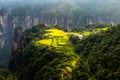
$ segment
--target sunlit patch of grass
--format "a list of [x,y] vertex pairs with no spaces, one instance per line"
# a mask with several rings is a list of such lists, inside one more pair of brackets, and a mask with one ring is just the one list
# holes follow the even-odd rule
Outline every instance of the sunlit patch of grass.
[[105,27],[103,28],[100,29],[106,31],[108,30],[108,27]]
[[63,30],[55,29],[50,29],[45,31],[48,33],[44,34],[44,36],[65,36],[66,34]]
[[110,28],[107,27],[103,27],[105,28],[95,28],[93,31],[94,34],[97,34],[101,32],[102,31],[106,31]]
[[37,42],[45,45],[51,45],[52,41],[52,39],[43,39],[45,40],[41,40]]
[[[45,39],[37,41],[40,43],[40,44],[54,46],[55,47],[64,45],[68,44],[68,42],[70,35],[76,35],[76,36],[80,35],[80,33],[74,32],[66,32],[62,30],[56,29],[55,28],[53,29],[44,30],[47,32],[43,35]],[[108,27],[103,27],[105,28],[96,28],[92,31],[89,31],[85,30],[87,31],[84,30],[81,35],[84,35],[86,37],[92,34],[96,34],[104,30],[104,31],[108,30]]]
[[74,32],[73,32],[67,32],[68,35],[76,35],[77,36],[81,34]]
[[55,47],[67,44],[69,39],[70,35],[79,35],[79,33],[70,32],[66,32],[62,30],[56,29],[49,29],[44,31],[46,31],[46,32],[43,36],[46,38],[37,42],[41,43],[40,44],[46,45],[50,45]]
[[67,70],[67,71],[72,72],[72,68],[68,66],[64,68],[68,69]]
[[72,61],[71,64],[74,68],[76,66],[76,62],[78,61]]
[[89,31],[83,31],[83,35],[88,36],[92,33]]

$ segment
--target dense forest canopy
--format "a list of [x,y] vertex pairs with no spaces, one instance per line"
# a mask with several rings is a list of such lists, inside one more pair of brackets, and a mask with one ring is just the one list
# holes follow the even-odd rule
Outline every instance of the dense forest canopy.
[[[13,52],[13,56],[14,56],[11,60],[9,64],[9,67],[12,72],[17,75],[18,78],[24,80],[45,80],[49,79],[56,80],[74,80],[72,79],[81,80],[87,80],[91,79],[95,80],[118,80],[120,77],[119,72],[120,62],[119,58],[120,56],[119,51],[120,53],[120,39],[119,41],[120,35],[119,36],[120,30],[120,25],[113,27],[107,25],[102,25],[98,24],[100,25],[94,25],[91,31],[91,28],[87,28],[85,31],[84,29],[79,32],[66,32],[58,27],[56,26],[49,27],[49,28],[44,25],[37,25],[30,29],[25,31],[24,37],[20,35],[20,38],[24,38],[19,40],[20,46],[23,46],[20,52],[18,48],[18,50]],[[82,40],[78,38],[77,34],[82,34],[85,36]],[[16,30],[21,30],[21,28],[17,26]],[[15,39],[16,41],[19,39],[15,34]],[[24,41],[28,43],[23,43]],[[66,35],[70,34],[69,35],[69,36]],[[55,32],[60,32],[58,33]]]

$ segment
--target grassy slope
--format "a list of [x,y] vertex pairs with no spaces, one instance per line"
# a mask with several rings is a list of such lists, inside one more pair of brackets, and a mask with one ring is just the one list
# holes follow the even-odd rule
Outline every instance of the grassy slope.
[[96,28],[92,31],[87,31],[85,30],[81,32],[81,34],[77,32],[64,32],[63,30],[55,29],[49,29],[45,31],[47,32],[43,35],[44,39],[42,40],[37,41],[37,43],[39,43],[45,45],[49,45],[50,47],[50,45],[55,47],[59,47],[61,44],[64,45],[69,45],[69,43],[68,43],[70,35],[76,35],[76,36],[80,35],[84,35],[85,37],[91,35],[92,34],[96,34],[102,31],[104,31],[108,30],[108,27],[104,27],[106,28]]
[[[75,48],[74,45],[72,45],[69,41],[69,39],[70,35],[74,35],[73,34],[77,36],[80,35],[84,35],[85,37],[90,35],[94,33],[98,33],[103,30],[105,31],[108,30],[108,27],[104,27],[106,28],[97,28],[94,30],[90,32],[91,31],[83,31],[82,34],[76,33],[78,32],[64,32],[63,30],[55,29],[49,29],[45,31],[47,32],[43,35],[44,39],[42,40],[36,41],[36,44],[39,45],[40,44],[48,46],[53,46],[56,50],[57,52],[66,51],[66,53],[64,54],[69,55],[74,55],[74,58],[71,60],[66,62],[70,65],[72,65],[72,67],[68,66],[64,67],[70,72],[72,72],[73,68],[74,70],[76,66],[77,68],[77,62],[79,61],[80,57],[81,56],[79,56],[75,53],[74,48]],[[53,40],[54,38],[54,42]]]
[[[77,61],[79,60],[79,56],[76,54],[75,54],[74,50],[74,46],[72,45],[70,45],[69,40],[69,35],[74,34],[75,35],[79,35],[79,33],[71,32],[64,32],[63,30],[55,29],[48,29],[50,30],[46,30],[46,32],[43,36],[45,37],[45,39],[37,41],[36,44],[40,44],[48,46],[53,46],[56,50],[58,52],[66,51],[66,55],[73,55],[74,53],[75,57],[76,58],[71,59],[73,60],[67,61],[68,64],[72,66],[73,67],[67,66],[64,68],[66,69],[70,72],[72,72],[72,68],[75,68],[76,66]],[[52,43],[53,38],[54,40]]]
[[[73,74],[75,69],[79,66],[79,62],[81,58],[82,57],[77,54],[76,54],[74,49],[75,49],[74,45],[69,42],[70,33],[71,34],[75,34],[76,36],[80,34],[76,32],[65,32],[62,30],[57,29],[53,28],[47,30],[46,31],[45,29],[46,33],[40,35],[40,37],[42,38],[38,40],[38,39],[33,40],[33,42],[32,42],[25,48],[23,57],[24,61],[20,66],[22,70],[23,71],[17,71],[21,73],[18,75],[24,76],[21,79],[25,78],[25,80],[31,80],[29,79],[39,80],[43,80],[43,77],[46,80],[50,79],[59,80],[55,78],[58,78],[62,80],[65,79],[72,79],[72,74]],[[85,30],[79,33],[82,33],[79,35],[84,35],[86,37],[94,33],[92,32],[94,31]],[[55,40],[52,42],[53,38]],[[41,37],[41,35],[42,35],[44,36]],[[38,28],[37,30],[39,30]],[[25,75],[22,75],[23,74]]]

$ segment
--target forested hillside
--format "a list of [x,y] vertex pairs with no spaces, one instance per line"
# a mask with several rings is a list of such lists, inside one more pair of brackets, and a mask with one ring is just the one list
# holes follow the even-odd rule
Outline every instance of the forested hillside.
[[[19,46],[17,50],[13,52],[13,58],[10,62],[9,67],[12,73],[17,75],[18,79],[27,80],[49,80],[47,79],[56,80],[74,80],[72,79],[79,80],[86,80],[90,79],[95,80],[118,80],[120,77],[120,53],[119,55],[120,49],[120,34],[119,36],[120,30],[120,26],[110,27],[108,29],[101,27],[100,26],[99,29],[97,24],[96,26],[97,28],[93,28],[94,30],[92,31],[87,29],[82,32],[66,32],[58,27],[57,26],[53,27],[47,27],[44,25],[40,25],[36,26],[31,29],[26,30],[23,34],[25,36],[21,36],[19,42],[24,47],[20,47],[21,51],[20,53]],[[83,34],[84,38],[81,40],[78,39],[77,34]],[[91,31],[92,34],[85,35],[84,31],[89,32],[87,31]],[[22,42],[26,41],[29,43],[24,43]],[[19,31],[20,30],[22,28],[18,27]],[[17,36],[13,36],[16,37],[15,39],[17,41]],[[58,34],[53,34],[57,32],[59,32]],[[49,42],[51,38],[52,42]],[[44,43],[45,40],[48,43]],[[68,33],[70,35],[67,37]],[[97,30],[96,32],[93,31]],[[61,33],[63,34],[59,34],[59,33]]]
[[3,69],[2,71],[0,68],[0,80],[18,80],[18,78],[8,70]]
[[[110,27],[108,31],[100,33],[100,34],[90,36],[86,39],[81,41],[76,45],[76,50],[75,48],[77,55],[78,53],[81,57],[82,55],[79,67],[77,68],[75,74],[78,74],[79,77],[80,77],[84,80],[84,78],[88,79],[89,78],[95,80],[95,79],[100,80],[119,80],[120,76],[120,34],[119,36],[120,32],[120,25],[116,26],[111,28]],[[76,76],[78,76],[76,75],[74,75]],[[75,77],[77,78],[79,78],[77,77]]]

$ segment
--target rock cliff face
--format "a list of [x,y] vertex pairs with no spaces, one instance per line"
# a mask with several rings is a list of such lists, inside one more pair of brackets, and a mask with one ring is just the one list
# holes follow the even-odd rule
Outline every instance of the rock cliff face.
[[9,17],[8,13],[2,13],[4,14],[0,15],[0,65],[6,65],[8,61],[8,56],[10,59],[10,48],[9,50],[10,46],[9,44],[11,43],[12,37],[11,39],[9,35],[11,35],[10,31],[11,32],[10,30],[9,32],[9,30],[11,26],[9,26]]
[[4,14],[0,15],[0,45],[1,43],[0,48],[3,48],[5,44],[7,44],[11,43],[13,34],[14,28],[18,26],[22,26],[26,29],[27,28],[33,27],[31,26],[36,25],[40,22],[37,22],[40,20],[36,17],[27,16],[23,17],[23,20],[18,19],[21,18],[19,16],[15,16],[11,17],[11,15],[7,13],[2,13]]

